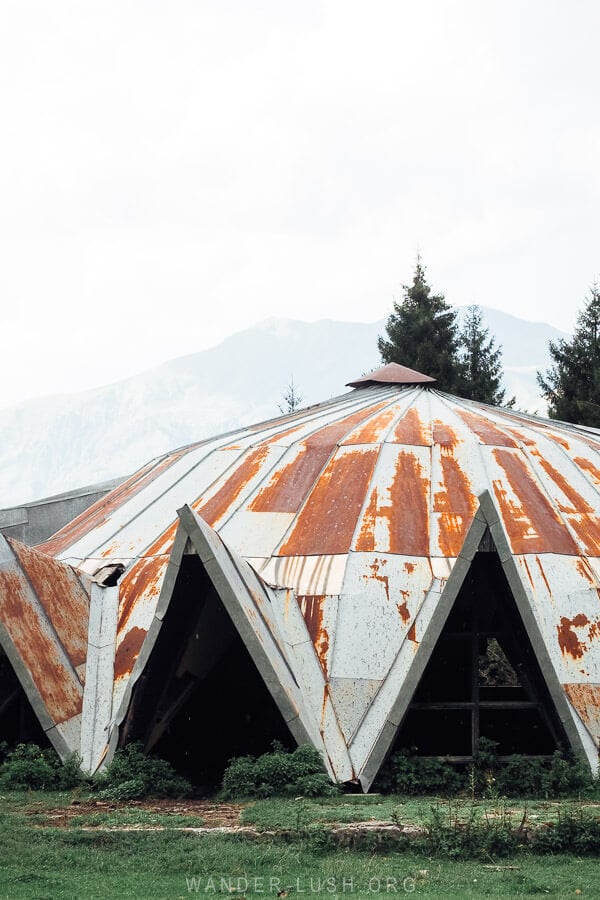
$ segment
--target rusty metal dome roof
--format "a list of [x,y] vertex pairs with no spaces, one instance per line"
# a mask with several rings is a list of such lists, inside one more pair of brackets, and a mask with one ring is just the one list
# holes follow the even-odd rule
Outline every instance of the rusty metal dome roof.
[[[432,389],[390,379],[388,365],[375,383],[306,410],[185,447],[148,464],[35,551],[75,568],[83,579],[109,564],[125,566],[118,588],[114,673],[113,712],[127,704],[139,656],[173,587],[169,565],[189,540],[201,544],[208,560],[218,561],[224,580],[236,580],[239,604],[261,602],[261,612],[247,615],[270,623],[264,642],[278,635],[270,654],[283,653],[300,686],[305,675],[292,650],[305,634],[314,647],[327,702],[313,710],[315,689],[288,694],[312,741],[323,740],[338,778],[361,777],[367,786],[396,724],[398,693],[435,615],[439,600],[463,574],[487,528],[512,578],[549,661],[545,664],[562,691],[563,712],[588,753],[600,726],[600,432],[463,400]],[[318,726],[327,707],[327,724]]]

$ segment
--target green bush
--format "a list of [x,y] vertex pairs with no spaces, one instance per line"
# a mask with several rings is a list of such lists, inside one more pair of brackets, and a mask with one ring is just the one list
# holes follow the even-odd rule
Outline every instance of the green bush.
[[415,795],[437,794],[448,795],[456,793],[466,787],[466,781],[463,773],[447,761],[434,758],[412,755],[409,750],[404,749],[391,755],[378,775],[375,787],[382,792]]
[[550,759],[516,754],[501,760],[496,753],[497,743],[482,737],[479,743],[479,749],[471,765],[461,767],[442,759],[416,756],[405,749],[392,754],[382,768],[378,776],[375,787],[383,792],[411,795],[429,795],[448,796],[460,793],[486,797],[545,797],[549,798],[589,794],[598,788],[598,783],[585,760],[571,753],[556,751]]
[[600,818],[585,810],[581,808],[569,808],[559,811],[556,823],[537,829],[532,839],[536,851],[549,853],[572,852],[581,855],[600,855]]
[[494,790],[499,796],[514,797],[536,797],[557,798],[578,795],[584,793],[590,793],[594,790],[596,781],[586,761],[570,753],[566,754],[557,750],[550,759],[523,756],[515,754],[504,761],[498,761],[494,770]]
[[118,801],[140,799],[147,797],[168,798],[189,795],[192,789],[189,782],[177,774],[171,765],[167,761],[145,754],[141,743],[133,743],[116,751],[114,758],[104,771],[93,779],[93,788],[98,791],[98,798]]
[[67,790],[84,783],[85,777],[81,771],[79,757],[73,753],[63,765],[54,748],[42,749],[34,744],[19,744],[13,750],[5,751],[4,759],[0,766],[0,790]]
[[287,752],[280,744],[274,743],[272,751],[259,757],[245,756],[232,759],[224,774],[222,788],[224,798],[235,799],[256,797],[261,798],[277,796],[294,796],[299,795],[312,797],[333,795],[340,791],[330,780],[324,770],[321,758],[317,750],[308,746],[299,747],[294,752]]

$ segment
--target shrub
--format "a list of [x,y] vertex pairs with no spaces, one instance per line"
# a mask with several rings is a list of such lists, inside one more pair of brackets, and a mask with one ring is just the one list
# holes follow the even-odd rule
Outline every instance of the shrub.
[[249,756],[240,757],[232,759],[224,774],[222,787],[224,798],[235,799],[256,797],[289,796],[301,795],[313,797],[337,794],[340,790],[332,783],[324,770],[321,758],[317,750],[308,746],[299,747],[292,752],[286,751],[280,744],[274,743],[272,751],[257,758]]
[[524,818],[519,827],[515,827],[509,813],[503,805],[495,815],[480,818],[476,807],[471,806],[466,815],[460,816],[460,808],[449,803],[447,807],[434,806],[425,825],[425,850],[432,855],[464,858],[468,857],[485,858],[507,856],[515,852],[527,840],[523,830]]
[[580,807],[559,810],[557,822],[547,826],[536,829],[532,839],[537,852],[555,853],[560,852],[572,852],[583,855],[598,855],[600,851],[600,818]]
[[414,756],[409,750],[404,749],[391,755],[378,775],[376,788],[384,792],[414,795],[439,794],[447,795],[455,793],[466,787],[465,776],[449,762],[435,758]]
[[176,773],[172,766],[166,760],[144,754],[142,743],[132,743],[121,749],[117,750],[112,761],[103,772],[94,778],[93,785],[101,799],[116,800],[130,800],[148,797],[164,798],[185,796],[192,791],[190,783]]
[[43,749],[34,744],[19,744],[13,750],[5,751],[4,759],[0,766],[0,790],[67,790],[85,782],[85,777],[79,768],[80,760],[76,754],[72,754],[63,765],[54,748]]
[[595,780],[586,761],[571,753],[556,751],[550,759],[514,755],[499,765],[496,770],[496,788],[499,794],[509,797],[527,797],[542,796],[549,798],[571,796],[594,791]]
[[536,797],[561,797],[590,793],[599,786],[586,761],[573,754],[557,750],[550,759],[516,754],[501,760],[496,753],[497,743],[482,737],[479,742],[479,749],[470,768],[458,767],[443,759],[415,756],[405,749],[391,755],[378,775],[376,786],[379,791],[412,795],[436,795],[447,796],[462,792],[475,796]]

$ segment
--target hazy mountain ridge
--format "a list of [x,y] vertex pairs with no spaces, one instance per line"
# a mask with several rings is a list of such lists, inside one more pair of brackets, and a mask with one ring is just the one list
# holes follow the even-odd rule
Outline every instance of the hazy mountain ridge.
[[[235,334],[209,350],[171,360],[138,376],[85,392],[43,398],[0,411],[0,509],[132,472],[155,456],[187,443],[278,415],[283,393],[292,378],[305,406],[346,392],[345,383],[380,365],[376,337],[384,331],[385,321],[366,324],[321,320],[313,323],[275,318]],[[548,365],[547,342],[565,335],[545,323],[531,323],[482,306],[486,326],[503,347],[507,393],[517,395],[517,405],[532,412],[545,410],[535,383],[535,371]]]

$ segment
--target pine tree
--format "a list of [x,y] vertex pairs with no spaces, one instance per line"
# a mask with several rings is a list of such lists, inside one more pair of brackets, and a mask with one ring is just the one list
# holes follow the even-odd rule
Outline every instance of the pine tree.
[[425,269],[418,255],[412,286],[403,285],[404,296],[401,302],[395,301],[393,310],[386,324],[387,339],[383,336],[378,337],[378,349],[384,363],[396,362],[437,379],[437,388],[454,393],[459,392],[462,382],[462,365],[459,355],[459,337],[456,319],[457,313],[445,300],[443,294],[433,294],[425,278]]
[[292,413],[299,408],[303,398],[298,392],[292,376],[290,381],[283,395],[283,404],[279,402],[278,407],[283,415]]
[[537,372],[537,381],[548,404],[550,418],[600,428],[600,291],[597,285],[593,285],[584,309],[578,315],[575,332],[571,341],[563,339],[549,342],[549,351],[554,364],[546,373]]
[[512,406],[515,401],[514,397],[509,403],[505,404],[505,391],[502,387],[502,347],[495,347],[495,339],[489,337],[489,329],[483,327],[481,309],[473,304],[468,309],[460,335],[461,347],[461,356],[464,368],[463,376],[464,382],[460,390],[461,396],[484,403],[498,406],[505,405]]

